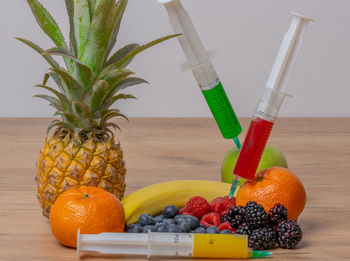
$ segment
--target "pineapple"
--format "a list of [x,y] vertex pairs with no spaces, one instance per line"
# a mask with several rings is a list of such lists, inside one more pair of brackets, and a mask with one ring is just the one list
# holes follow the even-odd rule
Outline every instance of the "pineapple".
[[[56,46],[46,51],[32,42],[22,38],[16,38],[41,54],[51,67],[45,75],[42,83],[35,86],[49,91],[52,95],[40,94],[34,96],[48,101],[56,109],[55,118],[48,126],[48,133],[53,130],[52,135],[47,137],[38,162],[36,179],[37,185],[37,194],[44,216],[49,217],[51,207],[59,195],[67,189],[82,186],[95,186],[100,187],[112,193],[120,199],[124,196],[126,168],[120,143],[114,139],[113,129],[119,129],[118,125],[110,120],[115,117],[128,118],[118,110],[110,107],[120,99],[135,99],[133,95],[120,93],[124,88],[148,82],[140,78],[132,77],[134,73],[126,68],[135,56],[139,53],[150,47],[178,35],[163,37],[144,45],[130,44],[120,49],[111,55],[112,50],[115,45],[121,21],[127,4],[127,0],[65,0],[70,24],[70,43],[67,44],[63,35],[56,22],[46,9],[36,0],[27,0],[35,18],[41,28],[51,39]],[[55,60],[53,56],[62,56],[65,65],[65,69]],[[57,89],[48,86],[48,81],[50,77],[56,85]]]

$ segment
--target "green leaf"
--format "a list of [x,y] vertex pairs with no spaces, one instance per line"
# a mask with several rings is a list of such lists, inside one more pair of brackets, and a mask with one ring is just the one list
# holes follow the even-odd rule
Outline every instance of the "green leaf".
[[[133,43],[134,44],[130,44],[120,49],[113,54],[106,63],[106,66],[108,66],[115,63],[119,63],[126,55],[140,46],[139,44]],[[132,61],[133,57],[132,58],[125,62],[121,67],[122,68],[124,68]]]
[[73,126],[78,128],[81,127],[81,123],[79,117],[72,113],[62,113],[59,115],[61,115],[64,121],[69,123],[73,125]]
[[126,119],[128,122],[129,120],[125,115],[121,113],[117,110],[106,110],[101,113],[102,118],[101,120],[102,124],[106,123],[109,120],[114,117],[122,117]]
[[49,101],[51,106],[52,106],[56,109],[60,111],[63,111],[63,109],[62,105],[58,99],[54,97],[47,95],[38,94],[33,96],[33,97],[39,98]]
[[[16,39],[22,42],[33,49],[40,54],[41,54],[45,51],[43,49],[34,43],[28,40],[21,38],[16,37],[15,39]],[[59,64],[50,56],[43,56],[43,57],[52,67],[53,68],[59,68]]]
[[42,88],[47,90],[51,92],[56,95],[60,102],[62,106],[62,107],[64,110],[68,108],[69,106],[70,108],[70,104],[68,100],[65,95],[64,95],[56,90],[48,86],[42,85],[37,85],[34,87]]
[[90,20],[92,20],[93,15],[94,15],[96,3],[96,0],[88,0],[89,7],[90,13]]
[[60,90],[62,94],[63,94],[67,97],[70,97],[70,95],[67,87],[65,83],[60,77],[59,75],[54,72],[52,72],[52,71],[48,73],[50,76],[55,82],[57,86]]
[[77,43],[75,35],[74,26],[74,5],[73,1],[75,0],[65,0],[67,12],[69,18],[70,30],[70,43],[71,51],[73,51],[77,56]]
[[128,54],[124,56],[124,58],[120,60],[117,64],[118,67],[121,67],[138,54],[147,49],[162,42],[167,40],[181,35],[182,34],[175,34],[167,36],[155,40],[151,42],[144,45],[142,45],[129,52]]
[[52,69],[53,72],[57,73],[60,77],[65,83],[67,88],[70,95],[74,101],[80,101],[84,98],[85,94],[85,91],[83,86],[71,75],[65,70],[63,69]]
[[59,127],[67,128],[68,129],[72,127],[66,123],[56,119],[57,120],[53,120],[48,126],[47,130],[47,134],[49,133],[52,128],[60,126]]
[[102,104],[103,104],[105,98],[108,94],[110,87],[109,83],[107,81],[101,80],[100,80],[93,86],[92,93],[90,101],[92,111],[94,112],[99,109]]
[[89,118],[91,119],[88,119],[89,122],[92,127],[95,128],[99,127],[97,121],[93,119]]
[[44,78],[42,84],[42,85],[46,85],[46,84],[50,77],[49,73],[45,73]]
[[114,22],[114,27],[112,35],[109,41],[109,42],[104,62],[107,60],[116,42],[119,30],[123,15],[124,15],[128,0],[119,0],[117,3]]
[[67,9],[70,15],[70,30],[71,28],[70,37],[71,41],[75,44],[72,45],[75,46],[75,53],[79,60],[82,56],[84,51],[85,45],[86,40],[89,29],[90,23],[90,12],[88,0],[66,0]]
[[72,53],[68,50],[64,48],[52,48],[48,50],[47,50],[43,53],[44,57],[46,55],[56,55],[64,57],[67,57],[73,60],[74,62],[75,67],[74,74],[75,75],[77,80],[82,84],[86,91],[87,92],[89,91],[92,80],[92,72],[90,68],[85,65]]
[[82,102],[75,102],[73,103],[76,113],[82,118],[86,118],[90,117],[91,113],[91,108],[86,104]]
[[98,4],[91,22],[90,27],[88,34],[83,57],[82,60],[83,63],[92,69],[94,78],[95,79],[102,69],[110,38],[113,32],[114,20],[114,16],[116,9],[115,0],[100,0]]
[[113,65],[112,65],[108,67],[99,75],[98,79],[101,79],[107,81],[112,88],[114,86],[124,79],[133,74],[135,74],[133,72],[127,69],[123,69],[117,68]]
[[111,127],[116,130],[119,129],[117,130],[121,131],[120,127],[116,124],[112,122],[108,122],[108,123],[103,124],[103,128],[106,128]]
[[[51,39],[58,47],[63,47],[68,48],[63,35],[59,27],[56,22],[48,11],[36,0],[27,0],[28,3],[37,22],[41,28]],[[70,60],[66,58],[65,61],[67,67],[70,72],[72,68]]]
[[105,100],[105,101],[102,108],[104,109],[108,109],[110,107],[117,101],[123,99],[138,99],[134,96],[129,94],[119,94],[117,95]]
[[130,77],[123,80],[112,88],[109,93],[107,97],[107,99],[111,98],[113,96],[121,90],[125,89],[126,88],[140,84],[147,84],[149,83],[145,80],[140,78],[134,77]]

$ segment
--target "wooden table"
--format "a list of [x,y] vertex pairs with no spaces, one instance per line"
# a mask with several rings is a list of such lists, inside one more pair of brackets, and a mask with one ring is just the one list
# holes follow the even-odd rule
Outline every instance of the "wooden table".
[[[298,249],[294,250],[275,249],[270,259],[285,260],[304,259],[308,260],[349,259],[350,228],[350,119],[279,119],[269,141],[280,148],[286,156],[290,169],[298,175],[304,183],[307,193],[307,205],[299,220],[304,233],[304,237]],[[77,260],[75,250],[61,246],[51,234],[48,220],[43,217],[35,195],[35,164],[44,141],[48,119],[1,119],[0,124],[0,260]],[[222,139],[212,119],[131,119],[129,124],[120,119],[122,132],[119,136],[123,147],[127,164],[127,193],[153,183],[175,179],[199,179],[220,180],[220,166],[225,153],[233,146],[233,142]],[[85,260],[96,260],[119,259],[112,256],[105,257],[89,254],[81,257]],[[242,119],[243,129],[247,129],[249,119]]]

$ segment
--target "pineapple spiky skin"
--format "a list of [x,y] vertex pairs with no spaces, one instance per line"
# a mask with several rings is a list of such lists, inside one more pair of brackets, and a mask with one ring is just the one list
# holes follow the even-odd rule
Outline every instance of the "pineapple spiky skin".
[[82,142],[78,139],[69,137],[71,135],[67,135],[63,138],[57,138],[53,137],[47,138],[44,146],[40,153],[40,158],[38,162],[36,179],[37,185],[37,196],[43,211],[44,216],[49,217],[51,207],[62,192],[69,189],[84,186],[94,186],[102,188],[112,193],[120,199],[122,199],[126,187],[125,182],[126,168],[120,143],[116,143],[112,138],[105,141],[96,141],[92,138]]

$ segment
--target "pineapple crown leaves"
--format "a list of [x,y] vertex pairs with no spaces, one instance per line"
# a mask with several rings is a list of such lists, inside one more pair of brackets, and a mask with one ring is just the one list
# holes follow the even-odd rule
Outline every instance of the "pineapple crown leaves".
[[[112,133],[109,128],[120,129],[115,123],[108,122],[114,117],[128,118],[118,110],[110,109],[112,105],[120,99],[136,99],[133,95],[120,93],[123,89],[140,84],[149,83],[143,79],[132,76],[134,73],[126,68],[136,55],[153,46],[180,35],[176,34],[163,37],[143,45],[134,43],[127,45],[111,54],[112,50],[116,43],[121,22],[127,6],[128,0],[65,0],[70,25],[69,42],[68,45],[57,23],[51,15],[38,0],[27,0],[27,1],[38,24],[53,42],[55,47],[45,50],[31,41],[21,38],[16,38],[40,54],[51,66],[49,72],[45,73],[43,83],[35,86],[49,91],[51,95],[38,94],[34,96],[46,100],[58,111],[54,114],[62,119],[54,119],[49,125],[48,132],[55,127],[62,129],[66,132],[88,136],[92,133],[102,134],[107,133]],[[66,68],[61,67],[55,59],[55,55],[63,58]],[[47,85],[49,78],[53,79],[57,86],[58,90]]]

